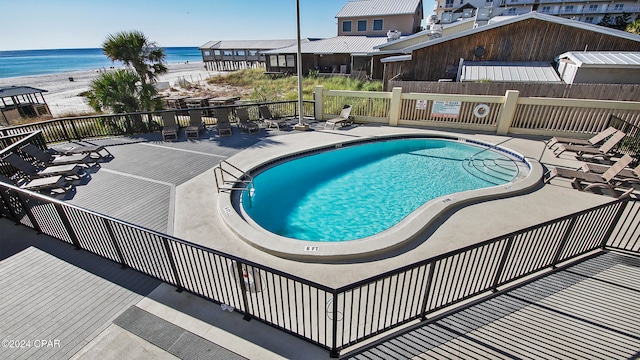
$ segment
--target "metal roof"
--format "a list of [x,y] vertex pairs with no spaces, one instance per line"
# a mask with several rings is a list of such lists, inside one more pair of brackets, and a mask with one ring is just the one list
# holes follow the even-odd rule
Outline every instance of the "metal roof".
[[356,0],[356,1],[348,1],[335,17],[337,18],[354,17],[376,16],[414,14],[419,5],[422,5],[421,0]]
[[0,98],[4,98],[39,93],[48,92],[48,90],[39,89],[27,86],[12,86],[10,87],[0,88]]
[[567,52],[558,56],[558,59],[566,58],[572,61],[579,67],[590,67],[621,68],[621,67],[628,68],[636,68],[640,67],[640,52]]
[[[301,53],[308,54],[367,54],[373,52],[376,46],[387,41],[386,37],[349,36],[348,36],[339,36],[331,38],[316,40],[309,40],[301,43]],[[297,44],[284,48],[271,50],[263,52],[265,54],[284,54],[297,53]]]
[[198,48],[202,50],[213,49],[253,49],[257,50],[268,49],[275,49],[289,46],[296,43],[297,39],[284,39],[282,40],[232,40],[210,41]]
[[551,64],[547,62],[509,62],[487,61],[464,61],[462,67],[460,81],[463,82],[488,80],[498,82],[541,82],[548,83],[563,82]]
[[[467,30],[437,39],[426,41],[422,43],[403,48],[401,52],[410,53],[415,50],[474,34],[489,30],[510,24],[531,19],[536,19],[573,27],[617,37],[640,42],[640,35],[633,34],[628,32],[574,20],[567,19],[557,16],[544,14],[534,11],[522,15],[505,18],[505,20]],[[409,42],[415,37],[424,35],[421,32],[408,36],[398,41],[405,41]]]

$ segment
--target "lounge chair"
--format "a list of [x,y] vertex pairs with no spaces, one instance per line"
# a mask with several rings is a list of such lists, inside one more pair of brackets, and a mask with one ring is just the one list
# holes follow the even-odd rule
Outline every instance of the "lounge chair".
[[561,144],[580,145],[595,146],[608,138],[612,135],[617,132],[617,129],[613,127],[609,127],[588,139],[584,139],[563,137],[554,137],[546,143],[547,147],[551,149],[554,145]]
[[74,164],[87,164],[90,162],[97,162],[88,154],[62,155],[53,155],[48,153],[33,144],[29,143],[20,147],[20,150],[26,154],[34,158],[44,166],[50,166]]
[[[83,145],[71,144],[68,146],[62,147],[50,148],[50,150],[55,152],[58,155],[66,155],[85,154],[89,154],[93,159],[100,160],[108,158],[113,158],[113,156],[104,145]],[[105,152],[106,154],[101,153]]]
[[[622,169],[616,176],[616,178],[623,182],[634,183],[640,183],[640,164],[638,166],[632,169],[626,168]],[[612,167],[604,165],[589,163],[585,163],[582,168],[583,171],[588,172],[599,174],[603,174]]]
[[264,121],[266,127],[271,129],[272,125],[275,125],[279,131],[280,129],[281,131],[280,126],[282,124],[286,124],[286,119],[282,118],[275,118],[270,111],[270,109],[265,105],[261,106],[259,106],[259,111],[263,121]]
[[260,132],[260,128],[259,125],[250,120],[248,110],[245,108],[236,108],[236,114],[238,118],[239,122],[238,121],[238,126],[241,130],[245,130],[250,133],[253,132]]
[[231,124],[229,120],[228,110],[225,108],[218,108],[214,110],[216,119],[217,119],[216,126],[219,136],[232,135],[232,129]]
[[50,166],[43,168],[39,168],[30,163],[15,153],[9,152],[2,157],[2,160],[10,164],[31,179],[60,175],[67,177],[72,177],[75,179],[79,179],[86,175],[82,166],[75,164],[66,165]]
[[[549,183],[551,179],[558,177],[566,178],[572,180],[572,185],[580,191],[586,191],[595,188],[608,188],[613,197],[621,197],[629,195],[635,189],[631,188],[625,188],[621,196],[616,196],[615,190],[621,183],[615,179],[623,169],[633,161],[632,157],[627,154],[613,164],[607,171],[602,174],[593,173],[570,169],[555,167],[548,172],[549,177],[544,183]],[[581,183],[590,183],[585,188]]]
[[554,151],[555,156],[557,157],[564,152],[568,151],[576,153],[576,157],[581,160],[584,160],[584,155],[589,155],[595,158],[602,158],[605,160],[609,160],[615,154],[612,152],[623,139],[627,135],[623,132],[617,131],[601,146],[597,148],[593,146],[583,145],[560,144]]
[[29,179],[25,179],[15,182],[11,180],[4,175],[0,174],[0,181],[13,185],[17,186],[23,189],[41,192],[45,190],[49,190],[49,193],[55,192],[57,193],[61,192],[65,193],[72,189],[73,185],[68,183],[66,179],[61,175],[49,177],[40,178],[31,180]]
[[336,125],[344,126],[353,123],[353,121],[350,115],[350,114],[352,107],[351,105],[345,105],[341,111],[341,112],[338,117],[328,120],[325,124],[325,129],[327,129],[330,125],[331,129],[335,129]]
[[163,126],[162,133],[163,141],[174,140],[178,140],[178,134],[179,128],[176,122],[175,113],[173,112],[162,112]]
[[205,129],[204,124],[202,120],[202,114],[201,110],[189,110],[190,121],[190,125],[186,129],[185,133],[187,138],[199,138],[202,133],[203,133]]

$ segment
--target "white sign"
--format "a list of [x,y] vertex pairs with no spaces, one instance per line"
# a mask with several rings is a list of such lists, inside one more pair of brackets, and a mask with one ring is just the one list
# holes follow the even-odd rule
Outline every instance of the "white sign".
[[416,105],[416,109],[419,110],[426,110],[427,106],[427,101],[425,100],[417,100]]
[[459,101],[433,101],[432,116],[435,117],[458,118],[460,112],[461,102]]

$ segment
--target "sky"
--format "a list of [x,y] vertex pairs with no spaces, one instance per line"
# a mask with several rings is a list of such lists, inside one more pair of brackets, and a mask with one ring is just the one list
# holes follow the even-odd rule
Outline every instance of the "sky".
[[[247,40],[296,39],[296,0],[21,0],[17,1],[2,1],[2,26],[6,34],[0,41],[0,50],[99,48],[108,35],[123,31],[139,30],[143,32],[147,38],[162,47],[184,46],[189,47],[198,47],[211,40]],[[329,38],[337,35],[337,20],[335,16],[348,0],[300,0],[300,30],[302,38]],[[431,14],[435,3],[431,0],[424,0],[425,19]]]

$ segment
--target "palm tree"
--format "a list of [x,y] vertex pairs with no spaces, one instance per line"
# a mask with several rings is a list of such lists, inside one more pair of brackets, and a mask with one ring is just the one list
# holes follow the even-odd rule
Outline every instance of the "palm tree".
[[164,50],[154,42],[149,41],[143,33],[139,31],[127,31],[109,35],[102,45],[103,53],[113,61],[119,61],[133,68],[140,78],[143,83],[151,83],[157,81],[157,75],[162,74],[167,72],[167,68],[164,64],[165,58]]
[[132,71],[124,69],[117,70],[103,73],[98,77],[92,81],[87,96],[89,103],[96,111],[101,111],[110,110],[114,113],[149,111],[157,110],[162,108],[162,103],[157,97],[157,91],[154,85],[142,82],[140,76]]
[[640,19],[638,20],[637,20],[628,24],[627,25],[625,29],[628,32],[640,35]]

